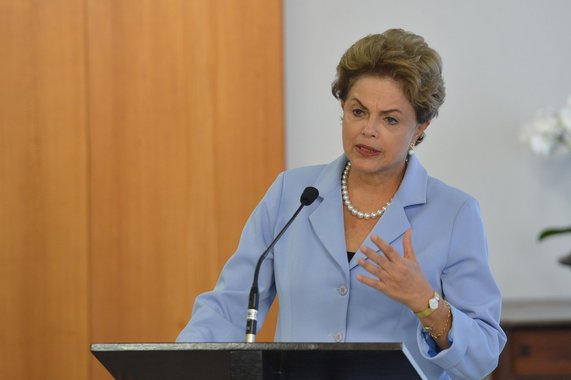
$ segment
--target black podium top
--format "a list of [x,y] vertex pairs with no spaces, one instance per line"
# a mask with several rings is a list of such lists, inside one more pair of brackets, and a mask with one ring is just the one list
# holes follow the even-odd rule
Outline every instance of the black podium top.
[[146,343],[142,344],[91,344],[91,351],[116,379],[143,380],[176,380],[181,379],[216,380],[335,380],[410,379],[426,379],[402,343]]

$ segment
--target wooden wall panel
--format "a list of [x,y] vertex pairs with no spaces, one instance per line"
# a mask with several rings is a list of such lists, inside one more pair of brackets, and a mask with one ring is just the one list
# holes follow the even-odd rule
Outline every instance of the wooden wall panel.
[[[260,0],[184,1],[88,0],[88,60],[90,155],[92,341],[97,342],[172,341],[188,320],[195,296],[213,286],[224,263],[235,248],[245,220],[283,165],[283,127],[281,2]],[[101,367],[94,365],[94,378],[103,377]],[[266,334],[271,337],[274,333],[271,325]]]
[[[90,342],[172,341],[187,322],[195,296],[213,286],[224,262],[236,247],[244,221],[283,165],[283,126],[281,1],[255,0],[160,0],[53,0],[47,3],[28,0],[0,0],[0,206],[0,379],[110,378],[88,352]],[[272,340],[274,322],[260,334],[259,340]]]
[[0,379],[87,379],[89,371],[88,275],[86,159],[84,5],[83,0],[54,0],[43,2],[23,0],[13,1],[1,0],[0,5],[0,42],[2,58],[0,64]]

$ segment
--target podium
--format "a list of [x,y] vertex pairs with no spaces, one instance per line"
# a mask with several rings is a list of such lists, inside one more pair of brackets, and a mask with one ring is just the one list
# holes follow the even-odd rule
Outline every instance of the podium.
[[91,352],[117,380],[287,380],[362,380],[385,379],[426,379],[422,372],[402,343],[150,343],[132,344],[91,344]]

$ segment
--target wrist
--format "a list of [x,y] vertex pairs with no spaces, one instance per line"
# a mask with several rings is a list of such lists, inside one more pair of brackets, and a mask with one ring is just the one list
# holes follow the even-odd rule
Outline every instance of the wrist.
[[430,286],[417,293],[419,295],[414,299],[407,305],[411,310],[414,313],[424,310],[427,306],[429,300],[433,297],[434,293],[434,289]]
[[424,305],[423,307],[417,309],[413,309],[414,314],[419,318],[423,318],[427,317],[437,310],[440,306],[442,297],[437,291],[433,291],[429,298],[425,298]]
[[423,330],[431,336],[435,341],[447,334],[451,327],[452,319],[452,314],[450,305],[445,301],[443,301],[444,309],[445,307],[446,318],[443,324],[435,326],[434,325],[428,326],[423,326]]

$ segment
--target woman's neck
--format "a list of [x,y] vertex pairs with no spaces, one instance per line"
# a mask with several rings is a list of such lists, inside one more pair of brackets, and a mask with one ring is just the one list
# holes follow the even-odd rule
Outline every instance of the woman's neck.
[[406,163],[404,163],[397,168],[390,170],[374,173],[361,172],[352,168],[349,174],[349,187],[358,190],[370,191],[374,192],[380,189],[388,190],[392,189],[393,193],[397,190],[404,177],[406,170]]

